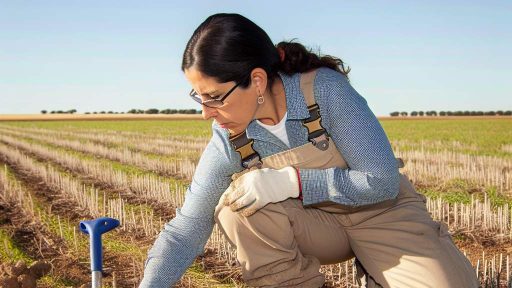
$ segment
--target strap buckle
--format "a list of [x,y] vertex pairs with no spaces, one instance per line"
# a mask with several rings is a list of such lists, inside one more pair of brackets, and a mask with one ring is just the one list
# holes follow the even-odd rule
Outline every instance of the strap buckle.
[[326,133],[321,134],[321,135],[311,139],[310,140],[313,145],[320,150],[323,151],[327,150],[329,147],[329,138]]
[[262,162],[259,155],[256,153],[255,153],[242,161],[242,166],[247,169],[249,169],[255,166],[259,169],[261,169],[263,163]]

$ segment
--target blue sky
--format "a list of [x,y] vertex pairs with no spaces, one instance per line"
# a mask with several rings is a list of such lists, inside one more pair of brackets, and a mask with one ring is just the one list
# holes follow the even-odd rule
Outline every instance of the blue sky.
[[182,54],[187,41],[196,27],[209,15],[220,12],[235,12],[246,16],[264,29],[275,43],[293,38],[311,48],[341,58],[351,67],[351,84],[367,100],[370,107],[378,117],[393,111],[434,110],[512,110],[512,1],[302,1],[242,1],[0,1],[0,114],[37,113],[41,110],[66,110],[74,108],[80,112],[105,110],[126,111],[132,108],[193,108],[201,108],[186,96],[190,88],[180,68]]

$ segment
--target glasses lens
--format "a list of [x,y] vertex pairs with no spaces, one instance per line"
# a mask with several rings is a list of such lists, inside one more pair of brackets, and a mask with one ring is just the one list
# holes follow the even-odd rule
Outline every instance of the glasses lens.
[[219,100],[211,99],[212,100],[207,100],[202,102],[202,104],[208,107],[215,108],[217,108],[223,105],[223,102]]
[[223,105],[223,102],[219,100],[213,99],[211,99],[203,101],[201,97],[193,90],[190,91],[189,95],[192,99],[198,103],[206,106],[212,108],[217,108]]
[[202,100],[200,96],[193,90],[189,93],[189,95],[192,99],[200,104],[202,103]]

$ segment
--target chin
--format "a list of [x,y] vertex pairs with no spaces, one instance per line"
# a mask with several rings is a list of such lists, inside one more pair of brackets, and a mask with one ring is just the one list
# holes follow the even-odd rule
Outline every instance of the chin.
[[240,126],[234,126],[234,125],[227,128],[229,131],[231,135],[237,135],[243,132],[244,130],[245,132],[245,128],[240,128]]

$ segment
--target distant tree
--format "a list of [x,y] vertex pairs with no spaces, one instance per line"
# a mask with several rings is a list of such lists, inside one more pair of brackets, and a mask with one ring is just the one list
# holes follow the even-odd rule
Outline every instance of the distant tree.
[[159,110],[155,108],[151,108],[149,109],[148,109],[143,113],[148,114],[158,114]]
[[85,114],[92,114],[89,112],[85,112]]
[[511,116],[512,115],[512,111],[508,110],[504,112],[503,115],[507,116]]
[[446,116],[446,112],[444,111],[440,111],[439,114],[441,116]]
[[106,114],[106,112],[104,111],[100,111],[99,115],[100,114]]
[[499,111],[496,111],[496,115],[500,115],[500,116],[504,114],[505,113],[501,110],[497,110]]
[[416,115],[417,117],[418,113],[417,111],[412,111],[410,115],[411,116],[415,117]]
[[108,111],[107,114],[114,114],[114,112],[112,111]]
[[424,116],[424,111],[419,111],[418,114],[420,116]]
[[408,116],[408,113],[404,111],[402,111],[401,113],[400,111],[400,116]]
[[61,110],[56,111],[57,114],[61,114],[65,113]]
[[392,113],[391,111],[390,116],[393,117],[399,116],[399,112],[397,111],[393,112]]
[[93,114],[98,114],[98,112],[96,111],[94,111]]
[[41,110],[41,114],[47,114],[47,110]]
[[73,114],[77,112],[77,110],[75,109],[71,109],[65,112],[66,113]]

